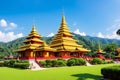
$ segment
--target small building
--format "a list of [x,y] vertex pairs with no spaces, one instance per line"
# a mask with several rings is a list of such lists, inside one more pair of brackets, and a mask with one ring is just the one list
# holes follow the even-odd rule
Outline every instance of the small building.
[[104,53],[100,46],[100,44],[98,44],[98,48],[96,52],[95,53],[95,57],[102,59],[105,59],[104,54],[103,56]]
[[11,52],[8,56],[4,56],[4,59],[9,60],[14,58]]
[[120,61],[120,48],[117,48],[118,55],[114,58],[119,61]]

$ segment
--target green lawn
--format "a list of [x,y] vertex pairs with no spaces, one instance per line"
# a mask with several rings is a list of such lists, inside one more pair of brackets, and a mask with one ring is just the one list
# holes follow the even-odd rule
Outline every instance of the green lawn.
[[0,67],[0,80],[100,80],[101,76],[101,75],[100,71],[102,67],[111,66],[116,64],[106,64],[108,65],[104,65],[88,66],[79,66],[69,67],[53,68],[49,68],[45,70],[32,71],[30,70],[24,70],[9,68],[4,67]]

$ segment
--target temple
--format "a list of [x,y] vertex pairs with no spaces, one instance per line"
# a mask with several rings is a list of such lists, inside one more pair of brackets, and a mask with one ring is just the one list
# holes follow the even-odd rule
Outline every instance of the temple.
[[58,51],[55,52],[55,56],[64,58],[79,57],[84,57],[84,54],[88,52],[89,52],[91,51],[84,48],[83,47],[82,45],[78,45],[76,40],[73,39],[73,36],[69,30],[66,23],[65,17],[63,14],[62,18],[61,25],[59,29],[57,34],[56,34],[51,42],[50,46],[52,47],[50,48],[54,48]]
[[24,46],[22,46],[17,50],[15,50],[16,53],[17,51],[19,55],[19,59],[24,59],[22,60],[27,59],[34,59],[35,57],[35,55],[34,50],[39,46],[43,44],[43,41],[39,39],[41,38],[41,37],[36,30],[34,24],[30,33],[26,38],[27,39],[23,42],[24,44]]
[[19,55],[19,59],[23,59],[22,60],[26,59],[30,60],[29,59],[41,60],[46,59],[53,59],[62,58],[66,59],[75,57],[76,58],[85,58],[85,54],[91,51],[85,48],[84,49],[82,45],[78,45],[76,40],[73,39],[73,36],[71,32],[70,32],[66,23],[65,17],[63,14],[61,24],[59,29],[57,33],[54,37],[49,45],[44,41],[40,39],[41,37],[38,33],[36,29],[35,30],[35,26],[33,26],[31,31],[29,35],[27,36],[25,41],[24,42],[24,46],[22,46],[17,50],[16,51]]
[[104,53],[100,46],[100,44],[98,44],[98,50],[96,52],[95,57],[103,59],[105,59],[104,54],[103,56]]
[[120,61],[120,48],[117,48],[118,55],[115,57],[115,59]]

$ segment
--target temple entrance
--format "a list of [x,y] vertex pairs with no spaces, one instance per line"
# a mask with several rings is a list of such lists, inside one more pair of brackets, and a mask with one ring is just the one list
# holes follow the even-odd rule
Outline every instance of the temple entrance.
[[77,57],[77,54],[75,52],[71,52],[70,55],[70,57]]
[[59,57],[59,52],[55,52],[54,55],[55,57]]

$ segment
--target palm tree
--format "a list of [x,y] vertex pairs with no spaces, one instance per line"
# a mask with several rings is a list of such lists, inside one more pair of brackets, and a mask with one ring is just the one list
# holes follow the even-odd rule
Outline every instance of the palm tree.
[[115,33],[118,35],[120,35],[120,29],[117,29],[119,30]]

